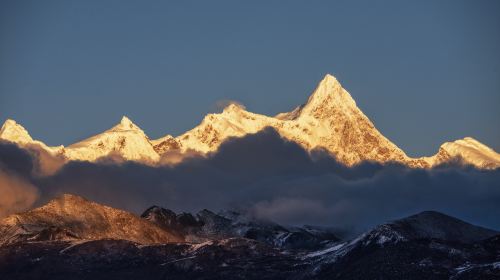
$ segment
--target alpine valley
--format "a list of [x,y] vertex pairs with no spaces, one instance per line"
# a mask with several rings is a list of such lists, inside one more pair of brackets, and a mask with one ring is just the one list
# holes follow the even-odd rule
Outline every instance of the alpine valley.
[[88,161],[93,162],[101,160],[122,161],[134,161],[150,165],[159,165],[167,163],[178,162],[183,156],[195,154],[204,155],[215,152],[224,141],[233,137],[240,137],[260,131],[267,127],[275,129],[283,138],[297,143],[308,151],[319,148],[324,149],[334,156],[340,163],[351,166],[367,161],[382,163],[394,162],[414,168],[429,168],[450,162],[459,162],[481,169],[495,169],[500,167],[500,154],[471,137],[444,143],[435,155],[417,158],[412,158],[379,132],[368,118],[356,105],[350,95],[332,75],[327,74],[320,82],[309,98],[306,103],[287,113],[281,113],[273,117],[248,112],[240,105],[230,104],[220,114],[208,114],[198,126],[176,137],[168,135],[152,141],[142,130],[124,115],[119,124],[99,134],[66,147],[62,146],[50,147],[38,140],[33,140],[27,130],[13,120],[6,120],[0,131],[0,139],[15,143],[40,157],[57,158],[64,162],[73,161]]

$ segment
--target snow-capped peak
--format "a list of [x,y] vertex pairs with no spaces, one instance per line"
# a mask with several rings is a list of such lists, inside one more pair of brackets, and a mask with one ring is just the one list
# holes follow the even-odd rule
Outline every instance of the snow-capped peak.
[[133,125],[133,122],[126,116],[122,116],[122,118],[120,122],[120,124],[125,125]]
[[123,116],[119,124],[118,124],[111,129],[111,130],[116,131],[125,131],[129,130],[142,131],[139,127],[132,122],[127,116]]
[[270,117],[246,111],[243,107],[236,104],[229,104],[221,114],[209,114],[203,120],[200,125],[176,138],[182,151],[191,150],[206,153],[216,151],[221,144],[230,137],[241,137],[250,133],[255,133],[266,127],[273,127],[283,137],[299,144],[308,150],[318,147],[325,148],[336,156],[338,160],[347,165],[352,165],[365,160],[372,160],[381,162],[394,161],[405,162],[410,160],[400,149],[379,133],[367,117],[363,114],[349,94],[333,76],[328,74],[319,83],[305,105],[299,107],[291,112],[279,114],[275,117]]
[[471,137],[467,137],[451,142],[447,142],[441,145],[439,152],[435,156],[431,157],[435,164],[439,164],[447,161],[451,158],[458,158],[467,164],[471,164],[477,167],[494,169],[500,167],[500,154],[497,153],[492,149]]
[[316,117],[316,118],[327,117],[330,110],[335,108],[341,110],[347,113],[352,110],[358,110],[355,102],[349,93],[344,89],[340,83],[334,76],[327,74],[321,81],[302,108],[299,116],[304,116],[304,115]]
[[11,119],[7,119],[3,125],[0,131],[0,139],[6,140],[12,142],[21,144],[25,144],[33,142],[33,140],[26,129],[15,121]]
[[7,119],[0,130],[0,140],[3,140],[14,143],[20,147],[24,148],[31,153],[34,153],[36,157],[45,156],[54,157],[54,164],[42,165],[42,160],[36,162],[37,170],[41,174],[49,174],[55,171],[58,167],[60,160],[65,158],[63,156],[65,149],[63,145],[51,147],[40,141],[33,139],[25,128],[12,119]]
[[473,149],[474,150],[479,151],[484,154],[494,157],[496,157],[500,156],[498,153],[497,153],[492,149],[475,139],[471,137],[465,137],[465,138],[457,140],[453,142],[448,142],[444,143],[441,147],[445,148],[447,150],[451,150],[452,146],[457,145],[459,145],[465,148]]
[[[117,155],[121,158],[149,163],[160,164],[160,155],[170,156],[182,154],[200,153],[204,154],[215,152],[224,141],[232,137],[242,137],[248,134],[256,133],[267,127],[273,127],[283,138],[297,143],[307,150],[323,148],[335,156],[338,161],[348,166],[354,165],[367,160],[381,163],[398,162],[413,167],[427,168],[448,162],[454,158],[460,158],[466,163],[481,168],[494,169],[500,167],[500,155],[471,137],[443,144],[435,156],[420,158],[410,158],[392,142],[381,134],[367,116],[360,110],[351,96],[334,76],[326,74],[313,91],[306,103],[289,112],[279,114],[273,117],[258,114],[247,111],[244,106],[235,102],[229,103],[220,114],[207,114],[198,126],[176,137],[170,135],[151,141],[143,131],[127,117],[123,116],[119,123],[106,131],[65,148],[60,147],[56,148],[49,147],[38,141],[34,141],[43,149],[55,154],[62,154],[69,160],[78,160],[93,161],[103,157],[109,158]],[[7,120],[0,131],[0,138],[27,146],[32,146],[33,140],[25,129],[12,120]]]
[[125,115],[118,124],[102,133],[89,138],[69,146],[66,150],[66,155],[69,159],[74,160],[94,161],[104,157],[113,157],[117,156],[122,159],[141,161],[145,163],[153,163],[159,160],[159,156],[154,149],[152,144],[146,134]]

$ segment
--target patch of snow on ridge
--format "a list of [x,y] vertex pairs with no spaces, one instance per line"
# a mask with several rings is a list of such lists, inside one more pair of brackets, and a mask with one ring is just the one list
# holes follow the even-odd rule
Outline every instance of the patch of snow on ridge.
[[[463,265],[456,268],[455,267],[456,274],[461,274],[466,272],[472,269],[479,268],[491,267],[493,269],[500,269],[500,262],[493,262],[495,263],[478,264],[474,264],[468,263]],[[453,279],[453,278],[454,277],[450,278]]]
[[347,243],[341,243],[331,247],[321,250],[310,253],[305,256],[307,258],[311,258],[321,256],[338,250],[343,247]]

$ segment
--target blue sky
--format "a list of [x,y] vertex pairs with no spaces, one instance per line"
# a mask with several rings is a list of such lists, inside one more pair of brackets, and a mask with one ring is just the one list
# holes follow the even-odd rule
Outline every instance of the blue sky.
[[179,1],[1,1],[0,6],[0,121],[11,117],[24,125],[34,137],[52,145],[69,144],[106,129],[127,115],[153,139],[168,133],[176,135],[194,127],[207,112],[217,111],[217,103],[222,100],[236,100],[245,104],[249,111],[271,115],[289,110],[304,102],[319,80],[327,73],[335,75],[381,132],[411,155],[429,155],[435,153],[442,142],[470,135],[500,151],[500,53],[500,1]]

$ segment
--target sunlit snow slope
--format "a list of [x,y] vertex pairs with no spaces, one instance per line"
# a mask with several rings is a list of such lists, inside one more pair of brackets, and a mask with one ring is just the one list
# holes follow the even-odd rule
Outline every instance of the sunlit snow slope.
[[62,155],[66,160],[95,161],[100,159],[113,160],[132,160],[152,165],[160,164],[162,156],[167,157],[173,152],[177,154],[195,153],[204,154],[215,152],[224,141],[231,137],[241,137],[250,133],[255,133],[267,127],[272,127],[284,138],[299,144],[307,150],[323,147],[345,165],[351,166],[367,160],[383,163],[390,162],[397,162],[413,167],[429,168],[436,165],[458,160],[479,168],[492,169],[500,167],[500,155],[490,148],[470,137],[443,144],[436,155],[430,157],[412,158],[379,132],[374,125],[358,107],[350,95],[332,75],[327,74],[321,81],[311,95],[306,103],[289,112],[272,117],[248,112],[241,106],[234,104],[227,106],[222,113],[206,115],[198,126],[177,137],[169,135],[151,141],[142,130],[125,116],[119,124],[107,131],[66,147],[49,147],[39,141],[33,140],[24,128],[12,120],[6,120],[0,132],[0,139],[16,143],[23,147],[35,147],[55,155]]

